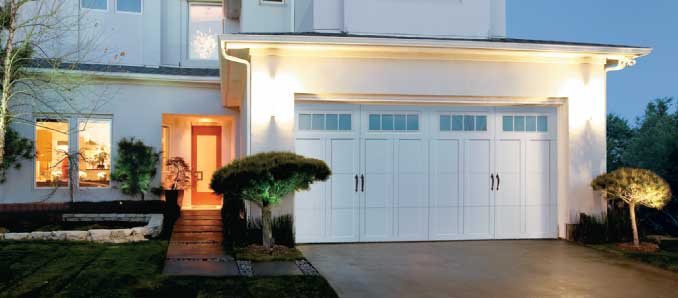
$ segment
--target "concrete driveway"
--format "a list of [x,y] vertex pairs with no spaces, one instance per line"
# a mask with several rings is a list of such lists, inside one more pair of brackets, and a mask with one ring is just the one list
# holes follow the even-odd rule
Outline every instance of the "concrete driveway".
[[413,243],[310,245],[300,247],[304,254],[329,281],[341,297],[501,297],[541,298],[546,297],[612,297],[617,298],[644,297],[678,297],[678,274],[656,268],[562,241],[477,241]]

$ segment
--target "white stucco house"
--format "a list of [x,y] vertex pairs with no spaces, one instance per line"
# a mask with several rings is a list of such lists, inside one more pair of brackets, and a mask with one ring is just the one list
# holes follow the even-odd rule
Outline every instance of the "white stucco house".
[[[45,111],[35,110],[33,115],[43,126],[17,126],[23,135],[36,141],[38,155],[0,187],[0,203],[38,202],[51,192],[55,179],[63,186],[50,200],[67,200],[69,183],[77,183],[78,201],[98,201],[124,198],[108,179],[118,139],[134,136],[163,151],[163,158],[183,156],[195,171],[193,189],[186,194],[183,208],[208,208],[219,205],[208,186],[212,171],[241,156],[271,150],[292,151],[326,161],[333,171],[331,179],[285,202],[277,212],[294,214],[297,242],[335,242],[550,238],[565,237],[565,225],[576,220],[579,212],[598,213],[606,208],[602,200],[588,187],[592,178],[606,171],[606,78],[609,71],[621,70],[652,51],[648,48],[599,44],[513,39],[506,37],[506,0],[443,1],[345,0],[68,0],[71,8],[86,15],[82,22],[95,20],[104,30],[104,48],[126,53],[121,58],[102,57],[75,70],[98,78],[94,87],[111,89],[111,98],[91,116],[75,115],[67,119],[51,119]],[[49,148],[83,151],[96,162],[80,162],[78,182],[63,177],[63,165],[53,165],[59,154]]]

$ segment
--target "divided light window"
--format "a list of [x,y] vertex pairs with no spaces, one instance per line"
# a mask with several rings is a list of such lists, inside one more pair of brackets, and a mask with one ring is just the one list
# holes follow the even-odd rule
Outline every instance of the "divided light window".
[[370,114],[368,119],[369,123],[369,131],[419,131],[419,114]]
[[299,114],[299,120],[298,122],[299,130],[308,131],[352,131],[352,114],[320,113],[314,113],[312,114]]
[[69,124],[67,120],[44,119],[36,119],[36,138],[35,147],[36,151],[35,158],[35,183],[36,187],[67,187],[69,184],[68,176],[69,166],[67,155],[69,151]]
[[218,60],[218,35],[223,33],[223,12],[222,5],[202,3],[190,3],[189,8],[188,41],[188,50],[189,48],[188,58],[192,60]]
[[487,131],[487,116],[483,115],[440,115],[440,131]]
[[141,14],[143,9],[143,0],[116,0],[116,11],[119,12],[132,13]]
[[78,121],[79,128],[78,133],[78,150],[80,157],[79,164],[79,172],[78,174],[80,187],[92,187],[96,188],[109,187],[110,183],[111,157],[111,120],[105,119],[82,119]]
[[108,0],[81,0],[81,6],[82,8],[98,10],[108,10]]
[[508,132],[548,132],[548,120],[547,116],[529,116],[517,115],[515,116],[503,116],[502,121],[503,131]]

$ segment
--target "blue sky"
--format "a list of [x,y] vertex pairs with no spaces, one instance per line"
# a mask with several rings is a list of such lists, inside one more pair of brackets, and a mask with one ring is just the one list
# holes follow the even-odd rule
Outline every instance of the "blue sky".
[[622,116],[634,122],[635,118],[641,115],[647,102],[658,97],[675,97],[678,101],[678,15],[678,1],[674,0],[542,0],[507,0],[507,16],[508,36],[512,38],[521,38],[604,43],[652,47],[655,51],[649,56],[639,59],[637,65],[619,72],[608,73],[608,111]]

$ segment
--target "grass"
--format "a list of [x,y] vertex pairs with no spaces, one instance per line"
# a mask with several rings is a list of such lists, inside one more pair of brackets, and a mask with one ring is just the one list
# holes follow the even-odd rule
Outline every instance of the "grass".
[[254,262],[288,261],[292,261],[304,259],[303,254],[298,249],[279,246],[275,247],[271,253],[266,251],[260,246],[256,245],[252,245],[244,248],[238,248],[233,251],[234,257],[239,260],[248,260]]
[[617,244],[604,244],[600,245],[589,245],[590,247],[620,256],[632,259],[672,271],[678,272],[678,252],[659,251],[650,253],[634,252],[625,251],[617,247]]
[[161,275],[167,245],[166,241],[151,241],[140,243],[118,245],[64,242],[22,242],[0,241],[0,297],[152,297],[274,297],[278,298],[297,297],[338,297],[323,277],[309,277],[305,276],[291,277],[250,278],[240,277],[216,278],[186,277],[169,277]]

